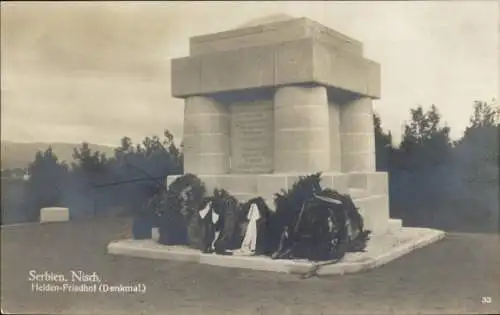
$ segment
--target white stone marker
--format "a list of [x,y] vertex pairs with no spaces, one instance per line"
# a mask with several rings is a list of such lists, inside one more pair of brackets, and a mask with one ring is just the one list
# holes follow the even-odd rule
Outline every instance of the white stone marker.
[[68,221],[69,219],[69,210],[68,208],[58,207],[50,207],[46,208],[42,208],[40,211],[40,221],[41,223],[46,222],[57,222]]
[[158,242],[159,238],[159,228],[157,227],[153,227],[152,230],[152,240]]

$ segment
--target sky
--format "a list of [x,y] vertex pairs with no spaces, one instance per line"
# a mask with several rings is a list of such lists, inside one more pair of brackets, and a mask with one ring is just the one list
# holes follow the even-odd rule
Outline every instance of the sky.
[[444,123],[450,127],[452,138],[459,138],[467,125],[474,100],[490,101],[498,97],[499,49],[498,1],[348,2],[203,2],[52,2],[48,3],[26,2],[1,2],[1,139],[22,142],[60,142],[79,143],[86,141],[97,144],[118,145],[122,136],[129,136],[136,144],[146,136],[161,135],[168,128],[179,140],[182,136],[183,114],[183,100],[172,98],[170,91],[170,59],[189,55],[189,37],[227,30],[241,25],[250,20],[281,13],[297,17],[306,17],[363,42],[365,57],[381,64],[382,97],[373,103],[375,111],[381,116],[383,128],[391,131],[397,143],[404,123],[409,118],[410,109],[420,105],[427,109],[435,103],[443,117]]

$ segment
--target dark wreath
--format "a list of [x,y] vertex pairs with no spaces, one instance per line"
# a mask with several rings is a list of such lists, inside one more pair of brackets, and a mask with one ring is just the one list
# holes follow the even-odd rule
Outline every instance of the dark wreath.
[[330,189],[322,189],[320,185],[320,173],[301,178],[291,190],[277,195],[277,218],[281,225],[281,234],[277,251],[271,256],[275,259],[283,259],[304,258],[312,261],[341,260],[347,252],[361,251],[365,249],[371,231],[365,230],[362,217],[349,196]]

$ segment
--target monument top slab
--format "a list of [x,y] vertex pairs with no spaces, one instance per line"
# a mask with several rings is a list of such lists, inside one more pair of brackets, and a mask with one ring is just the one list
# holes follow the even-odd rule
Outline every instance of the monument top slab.
[[257,26],[264,24],[268,24],[270,23],[286,21],[294,19],[296,19],[296,17],[291,16],[287,14],[279,13],[281,14],[275,14],[255,19],[248,21],[245,23],[234,29],[236,29],[245,28]]
[[223,51],[227,51],[256,46],[261,46],[303,39],[307,38],[311,38],[329,45],[339,50],[346,51],[361,57],[363,48],[362,43],[348,36],[334,30],[308,18],[304,17],[294,17],[283,14],[277,14],[250,21],[237,28],[211,34],[195,36],[190,38],[190,55],[192,56]]

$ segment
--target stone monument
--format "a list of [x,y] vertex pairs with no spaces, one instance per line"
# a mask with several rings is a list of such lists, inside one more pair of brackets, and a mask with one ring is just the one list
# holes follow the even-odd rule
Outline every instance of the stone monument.
[[[172,96],[185,99],[184,126],[184,172],[198,175],[205,183],[209,192],[215,188],[224,188],[242,201],[260,195],[274,208],[272,202],[273,194],[289,187],[301,176],[322,171],[322,185],[351,195],[365,219],[366,227],[376,233],[384,233],[397,220],[389,220],[388,175],[375,169],[375,144],[372,111],[372,101],[380,98],[380,65],[363,57],[363,43],[309,19],[281,16],[249,23],[239,28],[218,33],[192,37],[190,41],[190,56],[171,60]],[[166,184],[171,183],[176,177],[171,175]]]
[[[430,229],[401,227],[401,220],[389,219],[388,178],[385,172],[376,172],[374,130],[372,112],[372,100],[380,98],[380,65],[363,57],[363,44],[306,18],[296,18],[280,15],[252,21],[239,28],[219,33],[193,37],[190,41],[190,56],[172,60],[172,95],[185,100],[184,129],[184,172],[194,174],[204,181],[209,192],[215,188],[224,188],[242,201],[261,195],[273,210],[273,194],[289,187],[302,176],[322,171],[322,185],[350,195],[364,218],[366,227],[374,232],[366,251],[346,256],[341,263],[324,265],[320,268],[313,262],[290,260],[278,261],[265,256],[231,256],[207,254],[194,249],[172,246],[159,246],[155,240],[122,240],[111,242],[107,249],[110,254],[169,260],[188,261],[217,266],[304,274],[313,272],[318,275],[327,275],[352,273],[377,267],[414,250],[444,238],[444,232]],[[179,176],[168,176],[168,185]]]

